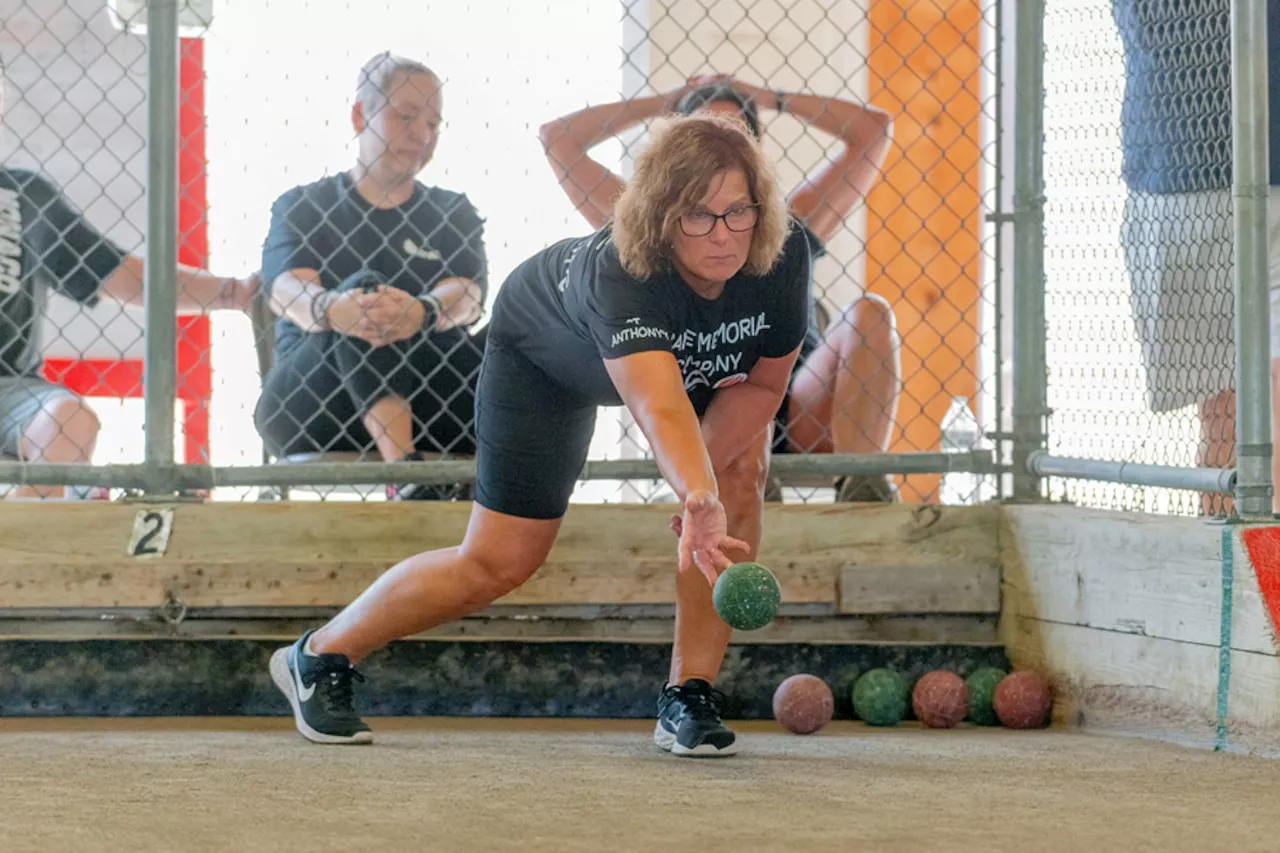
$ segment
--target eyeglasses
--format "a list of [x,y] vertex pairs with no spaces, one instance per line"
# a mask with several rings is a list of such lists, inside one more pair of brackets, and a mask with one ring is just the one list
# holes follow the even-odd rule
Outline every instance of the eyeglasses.
[[679,219],[680,227],[685,236],[698,237],[709,235],[715,228],[718,221],[722,219],[730,232],[745,232],[754,227],[758,220],[758,204],[732,206],[722,214],[699,211],[682,214]]

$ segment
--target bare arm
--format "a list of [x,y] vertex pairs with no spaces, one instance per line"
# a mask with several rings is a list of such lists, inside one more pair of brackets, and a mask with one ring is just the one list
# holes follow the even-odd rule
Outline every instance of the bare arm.
[[308,333],[322,331],[326,329],[318,313],[313,316],[313,302],[327,290],[319,284],[319,271],[312,269],[294,269],[278,275],[271,286],[269,305],[274,313],[292,322],[303,331]]
[[832,161],[806,178],[792,193],[789,199],[791,211],[824,243],[832,238],[859,200],[863,198],[875,182],[892,141],[892,120],[888,113],[877,108],[838,99],[806,94],[777,93],[735,80],[733,84],[750,95],[760,109],[782,109],[799,120],[844,142],[844,150]]
[[592,228],[601,228],[612,216],[614,203],[624,187],[623,179],[589,156],[590,150],[623,131],[662,114],[670,108],[669,96],[656,96],[590,107],[544,124],[540,129],[540,136],[548,160],[563,190]]
[[[346,335],[359,338],[374,346],[383,346],[400,337],[387,336],[387,313],[398,315],[405,312],[379,304],[381,294],[356,291],[339,292],[328,290],[319,284],[319,272],[313,269],[299,268],[286,271],[277,276],[270,290],[269,306],[274,313],[292,322],[305,333],[314,333],[331,330]],[[420,313],[417,323],[426,310],[415,301],[414,306]]]
[[481,288],[477,283],[469,279],[458,277],[443,280],[430,291],[441,303],[441,311],[435,327],[438,332],[451,328],[468,326],[480,319],[483,309]]
[[[243,310],[249,306],[258,288],[258,280],[256,275],[241,279],[216,276],[206,271],[179,264],[177,271],[178,290],[177,297],[178,312],[185,314],[198,314],[218,309]],[[144,302],[144,260],[131,254],[103,281],[100,290],[101,294],[128,305],[142,306]]]
[[662,475],[682,502],[690,497],[709,494],[718,497],[718,487],[711,461],[702,437],[697,416],[684,390],[682,377],[674,355],[664,351],[651,351],[605,360],[605,366],[615,387],[648,440]]
[[716,392],[702,420],[701,430],[713,469],[720,469],[747,449],[751,443],[774,419],[790,381],[791,374],[799,349],[782,358],[761,358],[751,370],[745,382]]
[[789,200],[792,212],[824,243],[834,236],[856,204],[867,194],[877,178],[892,141],[892,120],[888,113],[878,109],[832,98],[801,94],[784,94],[785,108],[788,113],[818,129],[844,140],[845,148],[837,158],[806,178],[792,193]]

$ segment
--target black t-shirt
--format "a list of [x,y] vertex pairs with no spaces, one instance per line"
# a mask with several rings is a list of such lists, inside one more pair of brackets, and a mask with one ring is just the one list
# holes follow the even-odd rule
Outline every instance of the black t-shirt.
[[[268,288],[282,272],[302,268],[319,270],[321,285],[332,290],[349,276],[367,269],[379,275],[386,284],[414,295],[428,292],[442,280],[458,276],[477,282],[483,294],[487,289],[487,262],[483,239],[483,222],[466,195],[417,184],[410,200],[393,209],[376,208],[360,195],[345,172],[284,193],[273,205],[270,230],[264,244],[261,275]],[[277,320],[277,360],[289,351],[304,334],[294,323],[283,317]]]
[[[800,369],[804,362],[821,344],[822,336],[818,326],[817,298],[811,294],[811,305],[807,327],[796,364],[796,370]],[[802,223],[796,225],[802,230],[809,247],[811,261],[816,262],[826,254],[826,249],[821,239]]]
[[54,184],[32,172],[0,168],[0,377],[37,374],[43,359],[36,336],[50,288],[85,305],[95,305],[101,282],[121,265],[127,254],[85,221],[83,215],[71,207]]
[[540,252],[512,273],[499,293],[490,330],[491,343],[516,347],[549,375],[597,405],[616,406],[622,403],[602,361],[645,351],[670,351],[677,359],[690,400],[698,413],[703,414],[716,390],[742,382],[760,357],[781,358],[800,346],[808,327],[811,272],[809,246],[802,230],[794,228],[774,269],[764,276],[734,275],[716,299],[702,299],[672,271],[639,281],[624,272],[608,227],[589,236],[561,241]]

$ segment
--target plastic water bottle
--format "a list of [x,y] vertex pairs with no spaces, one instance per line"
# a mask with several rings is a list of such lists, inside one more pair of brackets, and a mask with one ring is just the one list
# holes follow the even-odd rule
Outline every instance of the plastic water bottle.
[[[979,423],[969,407],[968,397],[956,396],[952,401],[941,423],[941,451],[947,453],[968,453],[978,448],[981,440]],[[940,499],[943,504],[975,504],[978,499],[978,476],[970,473],[947,473],[942,476]]]

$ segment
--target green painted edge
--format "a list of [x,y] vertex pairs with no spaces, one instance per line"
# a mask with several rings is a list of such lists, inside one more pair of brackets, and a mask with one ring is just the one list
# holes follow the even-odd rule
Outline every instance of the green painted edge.
[[1231,657],[1233,590],[1233,570],[1234,542],[1232,528],[1226,527],[1222,530],[1221,549],[1221,589],[1219,667],[1217,690],[1215,751],[1226,751],[1228,744],[1228,732],[1227,723],[1231,668]]

